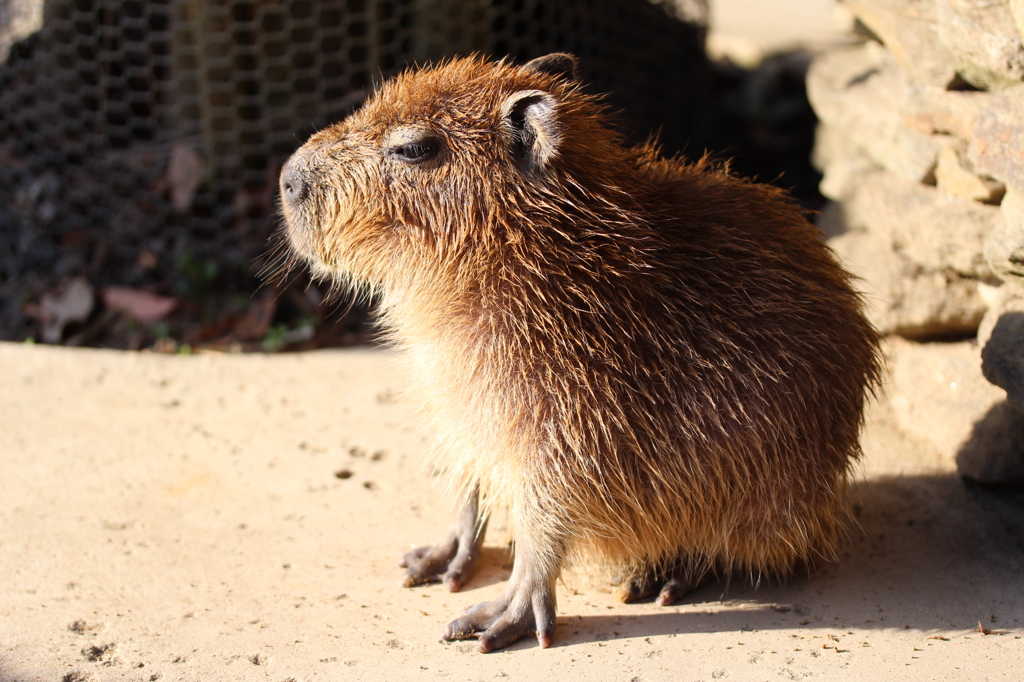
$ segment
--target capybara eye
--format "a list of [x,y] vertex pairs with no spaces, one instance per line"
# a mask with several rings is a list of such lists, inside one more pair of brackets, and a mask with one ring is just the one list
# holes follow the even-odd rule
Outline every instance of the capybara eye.
[[440,146],[437,140],[432,138],[425,138],[417,141],[407,143],[391,148],[390,152],[394,157],[403,162],[410,164],[418,164],[428,160],[436,156]]

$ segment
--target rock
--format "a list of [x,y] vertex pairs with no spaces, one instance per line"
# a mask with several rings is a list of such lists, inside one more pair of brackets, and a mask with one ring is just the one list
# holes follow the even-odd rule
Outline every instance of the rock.
[[852,230],[844,233],[828,241],[841,260],[860,280],[857,284],[864,293],[869,320],[884,334],[894,333],[909,338],[925,338],[969,334],[977,328],[988,306],[979,289],[979,280],[962,277],[951,271],[927,272],[892,250],[889,243],[864,230]]
[[1007,300],[996,310],[992,310],[985,318],[994,318],[991,329],[985,329],[986,337],[982,352],[982,371],[985,378],[993,384],[1005,390],[1010,403],[1019,410],[1024,411],[1024,291],[1014,287],[1016,295]]
[[983,246],[983,250],[987,263],[994,274],[1005,282],[1024,286],[1024,192],[1009,189],[999,207],[1003,219],[986,235]]
[[[930,272],[951,271],[963,277],[992,281],[993,275],[985,256],[984,247],[986,236],[1004,221],[1000,209],[945,194],[934,188],[907,181],[892,174],[875,169],[852,176],[841,193],[844,197],[844,217],[851,229],[863,229],[874,235],[889,248],[921,270]],[[831,183],[832,166],[825,168],[824,186]]]
[[889,0],[844,0],[844,4],[869,28],[876,34],[915,81],[944,88],[962,81],[984,90],[1000,89],[1020,82],[1024,76],[1024,50],[1019,32],[1015,29],[1014,16],[1019,16],[1021,9],[1013,10],[1005,0],[902,0],[896,3]]
[[[857,162],[849,159],[827,166],[822,186],[843,199],[842,204],[823,213],[822,218],[827,219],[823,229],[834,236],[829,243],[855,275],[861,278],[871,321],[883,332],[917,339],[974,333],[989,305],[979,288],[995,280],[985,252],[986,238],[1004,223],[1001,209],[947,195],[934,188],[907,181],[876,167],[849,174],[848,169]],[[833,179],[836,166],[847,175],[844,185]]]
[[985,90],[997,90],[1017,84],[1024,80],[1024,48],[1008,3],[1004,0],[934,0],[939,37],[945,47],[954,57],[957,72],[963,80],[978,88]]
[[968,159],[977,174],[989,177],[1024,190],[1024,84],[997,93],[945,91],[935,87],[912,85],[905,90],[906,97],[902,105],[902,121],[917,134],[951,134],[968,141]]
[[960,198],[988,204],[999,204],[1007,190],[1005,184],[990,177],[977,175],[967,157],[968,143],[961,138],[949,135],[936,135],[935,138],[941,149],[939,153],[935,171],[936,187],[941,191]]
[[1024,85],[1020,85],[989,97],[985,107],[979,114],[973,128],[969,156],[977,170],[1002,180],[1020,190],[1024,191]]
[[815,223],[824,236],[827,241],[846,233],[848,230],[841,202],[830,201],[820,210],[815,218]]
[[[968,144],[966,154],[958,149],[960,165],[966,165],[986,185],[989,178],[1024,190],[1024,83],[997,93],[951,91],[912,82],[884,49],[870,41],[864,45],[835,49],[815,59],[808,74],[808,96],[822,124],[814,162],[819,168],[841,156],[850,158],[852,149],[860,148],[871,161],[910,180],[932,184],[939,156],[947,144],[935,134],[960,138]],[[995,184],[983,191],[992,194],[988,201],[997,202],[999,187]]]
[[824,174],[819,185],[819,191],[826,197],[838,202],[846,201],[856,190],[858,179],[866,173],[882,169],[844,132],[834,126],[819,124],[816,134],[816,139],[811,162]]
[[1024,39],[1024,0],[1009,0],[1009,4],[1011,13],[1017,26],[1019,35]]
[[814,60],[807,76],[808,97],[818,117],[827,126],[841,131],[872,160],[883,167],[913,181],[930,181],[940,149],[930,137],[910,129],[903,120],[902,115],[909,85],[906,75],[888,53],[876,43],[869,42],[862,45],[830,51]]
[[956,456],[957,470],[962,477],[979,483],[993,485],[1019,484],[1024,483],[1024,414],[1007,402],[997,404],[975,424],[970,436]]
[[937,13],[935,0],[904,0],[900,2],[889,0],[843,0],[844,4],[851,9],[858,19],[879,37],[900,64],[911,76],[913,80],[943,88],[957,80],[956,57],[949,51],[940,39]]
[[973,138],[975,124],[992,97],[990,93],[970,91],[950,91],[934,86],[912,83],[906,92],[907,96],[903,111],[903,120],[912,130],[927,135],[935,133],[954,134],[966,140]]
[[979,370],[980,354],[977,344],[973,342],[919,344],[895,338],[888,342],[889,360],[892,376],[889,392],[894,417],[900,429],[912,436],[929,443],[946,458],[955,458],[960,475],[983,483],[1000,483],[1024,479],[1024,416],[1007,403],[1001,390],[985,381]]
[[998,287],[990,287],[990,292],[981,292],[988,303],[988,309],[979,325],[976,339],[980,347],[984,348],[988,341],[998,319],[1004,312],[1011,311],[1024,310],[1024,288],[1009,284],[1004,284]]

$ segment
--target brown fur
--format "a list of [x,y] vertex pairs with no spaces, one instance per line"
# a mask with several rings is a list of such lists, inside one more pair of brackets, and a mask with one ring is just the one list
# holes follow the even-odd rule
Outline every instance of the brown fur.
[[[386,84],[359,112],[312,137],[288,164],[308,185],[303,202],[284,202],[290,239],[318,273],[379,291],[383,325],[406,354],[442,440],[438,455],[459,485],[480,490],[483,507],[509,509],[516,543],[555,575],[565,559],[581,555],[600,557],[638,574],[684,563],[694,579],[709,570],[784,573],[802,559],[833,556],[845,516],[842,492],[850,464],[856,458],[866,392],[879,381],[877,340],[846,273],[795,204],[781,190],[736,178],[712,163],[662,159],[653,145],[627,149],[608,125],[601,104],[559,75],[472,58],[401,76]],[[524,91],[546,94],[554,108],[538,115],[533,136],[525,141],[510,130],[508,101]],[[439,156],[418,166],[396,162],[381,151],[426,133],[442,143]],[[539,151],[523,161],[523,144]]]

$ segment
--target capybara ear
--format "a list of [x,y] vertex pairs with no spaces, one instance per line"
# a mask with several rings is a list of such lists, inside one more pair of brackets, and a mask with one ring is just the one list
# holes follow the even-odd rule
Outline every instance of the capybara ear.
[[542,169],[556,154],[561,141],[561,136],[556,114],[556,100],[552,94],[539,90],[525,90],[513,93],[503,103],[501,109],[502,120],[511,137],[513,153],[522,164],[525,170],[533,171]]
[[553,53],[534,59],[524,65],[524,69],[535,72],[544,73],[569,80],[579,81],[576,56],[566,53]]

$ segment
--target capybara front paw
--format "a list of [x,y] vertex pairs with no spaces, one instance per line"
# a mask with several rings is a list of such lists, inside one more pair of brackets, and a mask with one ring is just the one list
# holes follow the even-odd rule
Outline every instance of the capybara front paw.
[[479,559],[479,548],[476,543],[470,543],[468,547],[456,538],[447,538],[437,544],[415,548],[404,555],[399,565],[407,569],[403,584],[407,587],[436,582],[443,582],[449,591],[456,591],[462,587],[471,575]]
[[553,591],[545,588],[535,589],[521,588],[517,589],[509,586],[496,601],[480,603],[470,608],[459,618],[450,623],[441,636],[442,641],[450,641],[479,637],[478,650],[485,653],[505,647],[531,633],[535,633],[541,648],[548,648],[553,640],[555,625],[555,607]]
[[403,584],[407,587],[434,582],[443,582],[449,591],[457,591],[467,582],[478,564],[487,524],[486,519],[480,516],[477,491],[472,490],[443,538],[437,544],[415,548],[404,555],[399,565],[407,569]]

